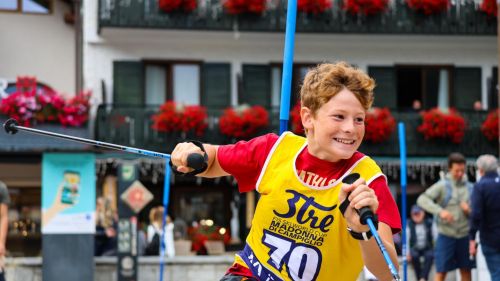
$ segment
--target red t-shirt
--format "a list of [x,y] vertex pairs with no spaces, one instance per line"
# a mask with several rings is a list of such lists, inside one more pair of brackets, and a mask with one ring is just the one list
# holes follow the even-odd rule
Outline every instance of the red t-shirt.
[[[235,144],[220,146],[217,153],[218,160],[223,170],[235,177],[238,182],[239,192],[247,192],[255,189],[257,181],[268,155],[279,136],[275,134],[267,134],[248,141],[241,141]],[[313,186],[327,186],[332,180],[334,181],[340,177],[345,169],[344,167],[350,167],[358,160],[364,156],[364,154],[357,152],[349,159],[339,161],[334,163],[319,159],[309,153],[307,147],[298,155],[296,166],[298,170],[297,172],[303,181]],[[394,234],[401,230],[401,222],[397,206],[390,192],[385,178],[380,176],[368,184],[376,193],[379,203],[379,207],[377,211],[379,221],[383,222],[391,227]]]

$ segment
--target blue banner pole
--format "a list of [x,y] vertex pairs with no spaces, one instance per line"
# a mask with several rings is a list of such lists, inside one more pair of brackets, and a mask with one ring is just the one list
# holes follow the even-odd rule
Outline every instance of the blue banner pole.
[[297,7],[297,0],[289,0],[287,8],[287,17],[286,26],[285,41],[283,63],[283,69],[281,90],[280,113],[280,135],[284,132],[288,130],[288,124],[290,108],[291,84],[292,77],[293,71],[293,63],[294,47],[296,23]]
[[406,149],[405,130],[405,126],[403,122],[399,122],[398,127],[399,138],[400,156],[400,174],[401,196],[401,200],[402,208],[401,212],[402,220],[402,244],[403,266],[403,280],[407,280],[407,251],[406,234],[406,216],[407,218],[406,209],[406,200],[407,174],[407,166]]
[[168,212],[169,197],[170,189],[170,184],[171,172],[169,164],[170,158],[169,156],[165,161],[165,171],[164,184],[163,205],[164,209],[162,227],[162,233],[160,241],[160,260],[159,258],[160,266],[160,274],[159,281],[163,281],[164,264],[165,248],[165,237],[166,223],[166,219]]

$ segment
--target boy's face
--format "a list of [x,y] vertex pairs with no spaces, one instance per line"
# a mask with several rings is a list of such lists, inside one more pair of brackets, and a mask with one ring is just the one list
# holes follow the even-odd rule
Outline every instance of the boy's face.
[[308,148],[310,153],[318,158],[332,162],[336,162],[343,159],[349,159],[358,148],[364,136],[365,128],[365,110],[359,101],[351,91],[344,89],[333,97],[316,112],[314,117],[308,108],[301,108],[302,123],[307,130]]

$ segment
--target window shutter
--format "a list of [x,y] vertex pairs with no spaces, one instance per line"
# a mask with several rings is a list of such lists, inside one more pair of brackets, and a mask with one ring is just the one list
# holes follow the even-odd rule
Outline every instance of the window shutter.
[[371,77],[375,80],[376,84],[376,88],[374,90],[374,106],[378,107],[382,107],[397,108],[396,76],[394,67],[368,67],[368,72]]
[[136,61],[115,61],[113,64],[113,102],[116,104],[120,104],[143,105],[144,101],[144,71],[142,62]]
[[489,81],[488,88],[488,109],[493,109],[498,107],[498,91],[497,87],[498,83],[498,69],[497,67],[493,67],[492,73],[492,77],[491,77],[487,80]]
[[201,104],[209,109],[220,110],[224,109],[230,105],[231,101],[231,71],[230,64],[222,63],[207,63],[202,65],[202,84],[203,90],[201,98]]
[[260,105],[266,108],[270,108],[271,102],[271,89],[270,85],[271,81],[271,68],[267,65],[243,65],[243,90],[239,97],[239,103],[241,104],[246,103],[250,105]]
[[458,109],[473,109],[473,103],[478,100],[481,101],[481,68],[477,67],[456,67],[454,73],[454,91],[451,105]]

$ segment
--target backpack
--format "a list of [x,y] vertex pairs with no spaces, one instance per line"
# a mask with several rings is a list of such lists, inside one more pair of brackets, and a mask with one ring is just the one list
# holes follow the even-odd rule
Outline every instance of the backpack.
[[145,255],[150,256],[157,256],[159,255],[160,241],[160,237],[158,233],[156,231],[154,235],[152,238],[151,242],[149,242],[145,249]]
[[[444,208],[447,206],[452,197],[452,188],[450,180],[446,179],[444,179],[445,183],[445,195],[444,199],[440,204],[441,207]],[[469,195],[469,199],[472,194],[473,189],[473,185],[469,182],[467,180],[466,184],[468,189]]]

